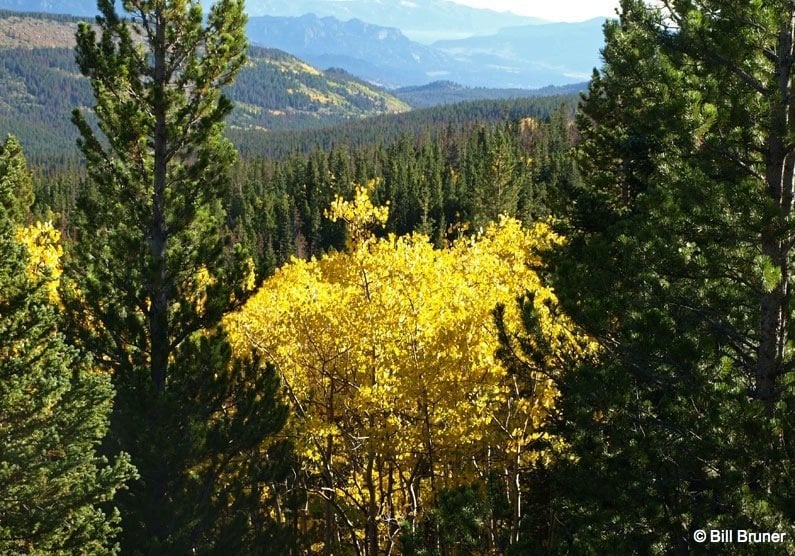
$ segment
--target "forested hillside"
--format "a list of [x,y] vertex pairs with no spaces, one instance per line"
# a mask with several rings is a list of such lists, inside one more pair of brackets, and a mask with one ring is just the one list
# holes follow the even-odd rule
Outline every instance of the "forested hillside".
[[577,102],[577,95],[563,95],[513,98],[506,100],[469,101],[400,113],[395,115],[382,115],[360,120],[355,120],[325,128],[267,133],[256,130],[229,130],[228,134],[245,158],[280,158],[295,152],[306,154],[318,149],[329,150],[337,146],[364,147],[373,144],[394,142],[405,136],[416,138],[425,135],[429,132],[462,128],[472,129],[481,124],[489,126],[507,121],[515,121],[525,117],[544,119],[564,105],[573,112]]
[[[793,283],[795,279],[795,6],[780,2],[621,2],[621,18],[605,26],[604,62],[584,94],[468,102],[362,119],[355,113],[401,109],[388,98],[368,98],[362,83],[338,70],[321,74],[286,54],[249,48],[242,1],[218,0],[206,14],[195,1],[127,2],[133,19],[118,18],[107,0],[97,25],[76,24],[75,54],[22,44],[0,60],[8,129],[33,138],[31,159],[13,135],[0,142],[0,554],[261,554],[279,556],[479,556],[541,554],[795,554]],[[289,105],[273,121],[309,119],[333,105],[352,111],[333,127],[278,132],[263,130],[266,101]],[[79,160],[51,144],[71,134],[78,138]],[[23,40],[38,41],[33,18]]]
[[[74,38],[78,18],[8,12],[0,12],[0,134],[15,133],[31,157],[58,158],[72,151],[77,135],[69,120],[73,108],[87,108],[91,103],[91,88],[80,74],[74,60]],[[230,118],[230,130],[273,130],[314,128],[379,114],[404,112],[410,109],[409,104],[385,92],[340,71],[322,72],[283,52],[271,49],[251,48],[248,63],[228,92],[236,107]]]
[[549,86],[534,90],[522,89],[503,89],[484,87],[466,87],[450,81],[435,81],[425,85],[410,87],[402,87],[393,91],[395,95],[414,107],[419,108],[477,100],[514,99],[518,98],[537,97],[583,93],[587,88],[587,82],[561,86]]
[[[579,178],[568,152],[575,139],[572,98],[551,97],[516,103],[493,102],[432,109],[408,114],[367,121],[352,126],[287,135],[261,135],[262,149],[248,139],[246,154],[236,165],[225,199],[229,222],[239,240],[245,242],[254,258],[258,277],[266,276],[292,256],[319,256],[330,249],[344,249],[345,229],[322,216],[336,195],[350,195],[353,183],[379,179],[372,196],[378,201],[391,203],[390,214],[383,231],[402,234],[422,229],[439,247],[474,226],[483,226],[499,214],[522,215],[525,222],[555,213]],[[75,235],[75,210],[83,197],[94,195],[82,169],[70,164],[48,166],[37,175],[36,211],[43,215],[50,209],[57,211],[64,234]],[[490,198],[501,182],[505,188],[500,197]]]

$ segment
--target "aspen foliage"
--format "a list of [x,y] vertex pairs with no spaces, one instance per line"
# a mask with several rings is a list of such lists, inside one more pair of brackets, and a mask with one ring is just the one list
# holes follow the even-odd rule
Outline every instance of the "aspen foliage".
[[427,235],[375,237],[370,230],[387,219],[388,207],[374,207],[369,197],[374,182],[356,188],[353,202],[336,198],[326,216],[348,222],[352,241],[347,252],[336,252],[308,261],[294,258],[265,283],[240,312],[225,321],[234,348],[240,356],[255,354],[275,363],[295,411],[287,430],[293,435],[308,476],[307,490],[334,506],[340,521],[353,529],[347,536],[368,545],[375,534],[382,549],[390,543],[398,523],[419,520],[439,490],[469,483],[491,472],[527,466],[542,458],[554,457],[554,438],[543,451],[530,448],[535,441],[545,436],[544,423],[559,393],[541,368],[535,373],[532,397],[519,396],[515,382],[496,355],[499,343],[493,314],[496,306],[505,306],[505,323],[510,330],[521,330],[519,298],[529,291],[546,344],[554,349],[545,364],[556,365],[565,357],[577,358],[594,349],[593,342],[574,332],[572,324],[554,310],[558,300],[536,271],[543,265],[541,254],[564,240],[542,222],[525,229],[516,219],[503,217],[476,237],[459,239],[446,249],[434,249]]
[[61,242],[61,231],[53,227],[52,222],[37,222],[29,226],[21,226],[17,228],[16,241],[25,247],[28,255],[26,271],[29,278],[35,283],[42,281],[46,281],[45,287],[50,303],[60,304],[60,297],[58,293],[62,271],[62,264],[63,250]]
[[348,201],[337,194],[331,204],[330,209],[323,214],[333,222],[340,220],[346,221],[351,239],[354,244],[365,240],[372,235],[372,230],[377,227],[382,227],[386,224],[389,214],[389,200],[385,206],[374,206],[370,196],[379,184],[379,180],[373,179],[362,185],[356,185],[353,202]]

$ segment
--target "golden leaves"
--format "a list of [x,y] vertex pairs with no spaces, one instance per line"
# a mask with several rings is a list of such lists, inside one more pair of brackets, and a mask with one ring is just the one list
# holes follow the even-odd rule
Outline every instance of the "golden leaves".
[[35,224],[25,227],[18,227],[16,235],[16,241],[25,246],[28,253],[28,262],[26,270],[30,279],[36,283],[44,281],[49,300],[55,304],[60,302],[58,291],[62,271],[61,260],[63,253],[61,242],[61,232],[52,226],[52,222],[36,222]]
[[[331,253],[318,260],[293,260],[270,277],[240,312],[227,318],[226,325],[234,348],[240,355],[256,351],[274,363],[280,371],[296,414],[289,427],[311,472],[322,474],[332,468],[347,498],[360,501],[365,483],[391,484],[381,495],[408,504],[411,497],[400,477],[408,477],[421,468],[447,486],[463,484],[491,468],[530,464],[555,454],[528,448],[541,438],[556,445],[543,429],[558,393],[546,374],[534,373],[532,394],[520,393],[515,379],[496,356],[499,343],[494,316],[495,307],[503,305],[506,328],[514,332],[523,330],[518,298],[529,292],[545,346],[550,346],[554,353],[542,356],[547,366],[559,365],[565,357],[578,357],[590,349],[588,340],[573,331],[572,323],[559,313],[555,293],[542,283],[536,269],[543,266],[542,253],[564,241],[545,224],[538,223],[526,230],[516,219],[502,218],[476,237],[459,239],[446,249],[435,249],[423,234],[375,239],[368,228],[387,219],[387,207],[375,207],[368,197],[375,182],[357,188],[353,203],[337,198],[328,214],[348,221],[353,239],[349,253]],[[426,499],[434,494],[422,487],[419,499]]]
[[349,232],[354,243],[370,237],[373,227],[386,225],[389,212],[388,201],[386,206],[373,206],[370,196],[378,184],[378,179],[368,180],[365,185],[356,185],[353,202],[348,201],[337,195],[331,205],[330,209],[323,214],[333,222],[342,219],[348,224]]

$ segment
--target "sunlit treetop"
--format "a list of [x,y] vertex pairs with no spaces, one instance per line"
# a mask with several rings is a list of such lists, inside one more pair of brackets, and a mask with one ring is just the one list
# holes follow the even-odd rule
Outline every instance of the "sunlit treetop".
[[349,233],[354,244],[372,237],[372,233],[375,228],[382,227],[386,224],[389,214],[389,201],[383,206],[375,206],[371,199],[371,194],[378,185],[378,180],[374,179],[363,185],[356,185],[354,198],[351,202],[337,195],[328,210],[323,214],[333,222],[341,219],[347,223]]

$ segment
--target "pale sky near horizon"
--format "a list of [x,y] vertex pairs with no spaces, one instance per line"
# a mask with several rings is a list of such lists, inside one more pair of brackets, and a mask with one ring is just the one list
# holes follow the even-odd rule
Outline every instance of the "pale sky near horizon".
[[491,9],[497,11],[509,11],[521,15],[532,16],[554,21],[581,21],[597,17],[616,17],[615,9],[618,5],[619,0],[451,0],[457,3],[475,7]]

